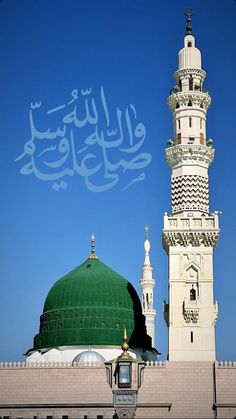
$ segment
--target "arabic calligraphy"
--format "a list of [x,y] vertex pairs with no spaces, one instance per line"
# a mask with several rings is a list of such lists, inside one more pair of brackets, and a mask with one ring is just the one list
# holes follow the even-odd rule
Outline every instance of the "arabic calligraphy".
[[[71,97],[63,103],[42,112],[44,107],[42,101],[31,102],[29,113],[30,137],[25,143],[23,152],[16,158],[15,163],[24,159],[24,164],[20,169],[21,175],[34,175],[37,179],[51,182],[51,186],[54,191],[64,190],[68,187],[69,178],[76,174],[84,179],[84,183],[90,192],[104,192],[121,183],[121,190],[125,191],[136,183],[145,180],[143,169],[151,163],[153,157],[147,152],[141,152],[141,148],[144,144],[146,136],[146,129],[143,123],[138,121],[136,109],[132,103],[124,109],[109,109],[103,85],[100,87],[99,98],[96,102],[91,88],[75,89],[71,90]],[[53,125],[57,128],[47,128]],[[47,117],[45,122],[45,113]]]

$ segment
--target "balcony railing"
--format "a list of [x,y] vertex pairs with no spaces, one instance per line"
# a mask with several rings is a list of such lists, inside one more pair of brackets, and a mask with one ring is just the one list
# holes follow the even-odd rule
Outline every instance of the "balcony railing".
[[171,230],[171,229],[176,230],[174,229],[187,230],[201,230],[218,229],[219,227],[218,214],[214,214],[210,216],[193,217],[193,214],[190,210],[186,217],[181,217],[169,216],[165,213],[164,222],[164,229]]

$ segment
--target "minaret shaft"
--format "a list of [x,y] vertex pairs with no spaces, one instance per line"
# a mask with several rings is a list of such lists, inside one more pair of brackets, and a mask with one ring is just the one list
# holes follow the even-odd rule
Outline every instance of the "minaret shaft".
[[195,46],[195,39],[190,30],[184,39],[184,48],[179,51],[179,67],[175,74],[177,85],[172,89],[168,98],[168,105],[173,114],[174,134],[174,140],[167,141],[166,159],[172,170],[171,180],[172,188],[172,213],[164,216],[163,245],[169,257],[169,304],[164,303],[164,315],[169,331],[169,360],[193,361],[215,360],[215,322],[217,318],[218,309],[213,297],[213,253],[219,236],[218,213],[209,214],[209,200],[208,169],[214,157],[213,142],[206,139],[206,114],[211,101],[209,94],[203,86],[206,73],[201,67],[201,53]]
[[144,317],[145,315],[147,333],[152,339],[152,347],[155,347],[155,323],[156,311],[153,307],[154,299],[154,293],[155,281],[152,276],[152,270],[153,270],[151,265],[149,253],[150,249],[150,243],[148,237],[148,231],[149,229],[147,225],[145,228],[146,234],[146,238],[144,244],[145,255],[144,264],[142,268],[142,279],[140,280],[140,284],[142,296],[142,310]]

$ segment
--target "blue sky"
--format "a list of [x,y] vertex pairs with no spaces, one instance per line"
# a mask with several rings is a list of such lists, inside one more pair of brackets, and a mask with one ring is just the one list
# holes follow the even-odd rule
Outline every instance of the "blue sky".
[[[194,8],[193,32],[196,37],[196,44],[202,51],[203,68],[208,72],[205,84],[213,98],[207,121],[207,136],[214,140],[216,151],[215,161],[210,169],[210,211],[221,210],[221,237],[215,255],[215,296],[219,304],[219,317],[216,328],[218,359],[236,359],[235,305],[236,295],[235,272],[235,224],[232,219],[235,203],[234,147],[235,139],[235,76],[236,72],[235,43],[236,2],[232,0],[220,1],[144,0],[115,1],[45,0],[3,0],[0,4],[0,97],[1,151],[0,155],[1,209],[0,225],[1,249],[0,361],[23,360],[22,354],[32,346],[33,337],[38,331],[39,319],[47,293],[55,281],[86,259],[90,251],[90,237],[93,232],[96,237],[96,252],[102,261],[131,281],[137,290],[144,258],[143,247],[145,224],[150,225],[151,258],[156,281],[155,304],[157,311],[156,331],[157,347],[165,359],[167,351],[167,330],[162,313],[162,301],[167,298],[167,257],[161,245],[161,235],[164,211],[170,211],[170,171],[165,161],[164,152],[166,140],[173,137],[172,116],[166,105],[167,96],[174,83],[173,74],[177,67],[177,54],[183,43],[185,31],[184,8]],[[49,128],[51,133],[63,126],[63,118],[72,112],[79,95],[77,120],[84,126],[73,126],[66,134],[73,134],[79,167],[86,166],[82,172],[77,168],[62,134],[53,139],[36,139],[37,149],[34,153],[38,176],[32,165],[32,128],[29,115],[31,110],[36,130],[45,133]],[[122,146],[115,145],[108,150],[107,161],[114,165],[109,177],[104,177],[108,167],[102,146],[87,137],[95,130],[93,99],[96,106],[99,135],[108,126],[112,129],[122,126],[123,130],[107,139],[118,140],[122,138]],[[141,141],[139,149],[130,153],[126,150]],[[92,190],[95,185],[108,190],[98,192]],[[89,175],[87,171],[97,167],[96,173]],[[63,105],[57,112],[47,112]],[[102,85],[106,104],[102,102]],[[51,146],[55,147],[41,154],[44,149]],[[123,163],[132,160],[129,167]],[[40,180],[43,173],[47,180]],[[86,99],[89,110],[86,115]],[[62,169],[68,172],[63,177]],[[22,158],[25,146],[27,152]]]

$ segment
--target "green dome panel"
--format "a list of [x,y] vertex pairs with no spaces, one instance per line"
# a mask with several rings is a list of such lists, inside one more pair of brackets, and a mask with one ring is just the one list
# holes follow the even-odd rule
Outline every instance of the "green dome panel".
[[60,346],[94,345],[109,346],[121,346],[124,326],[127,328],[130,346],[148,349],[151,341],[150,337],[146,334],[145,319],[143,315],[139,298],[133,286],[128,281],[97,259],[89,259],[56,282],[50,290],[45,302],[43,312],[40,318],[40,330],[34,339],[34,350],[50,348]]

